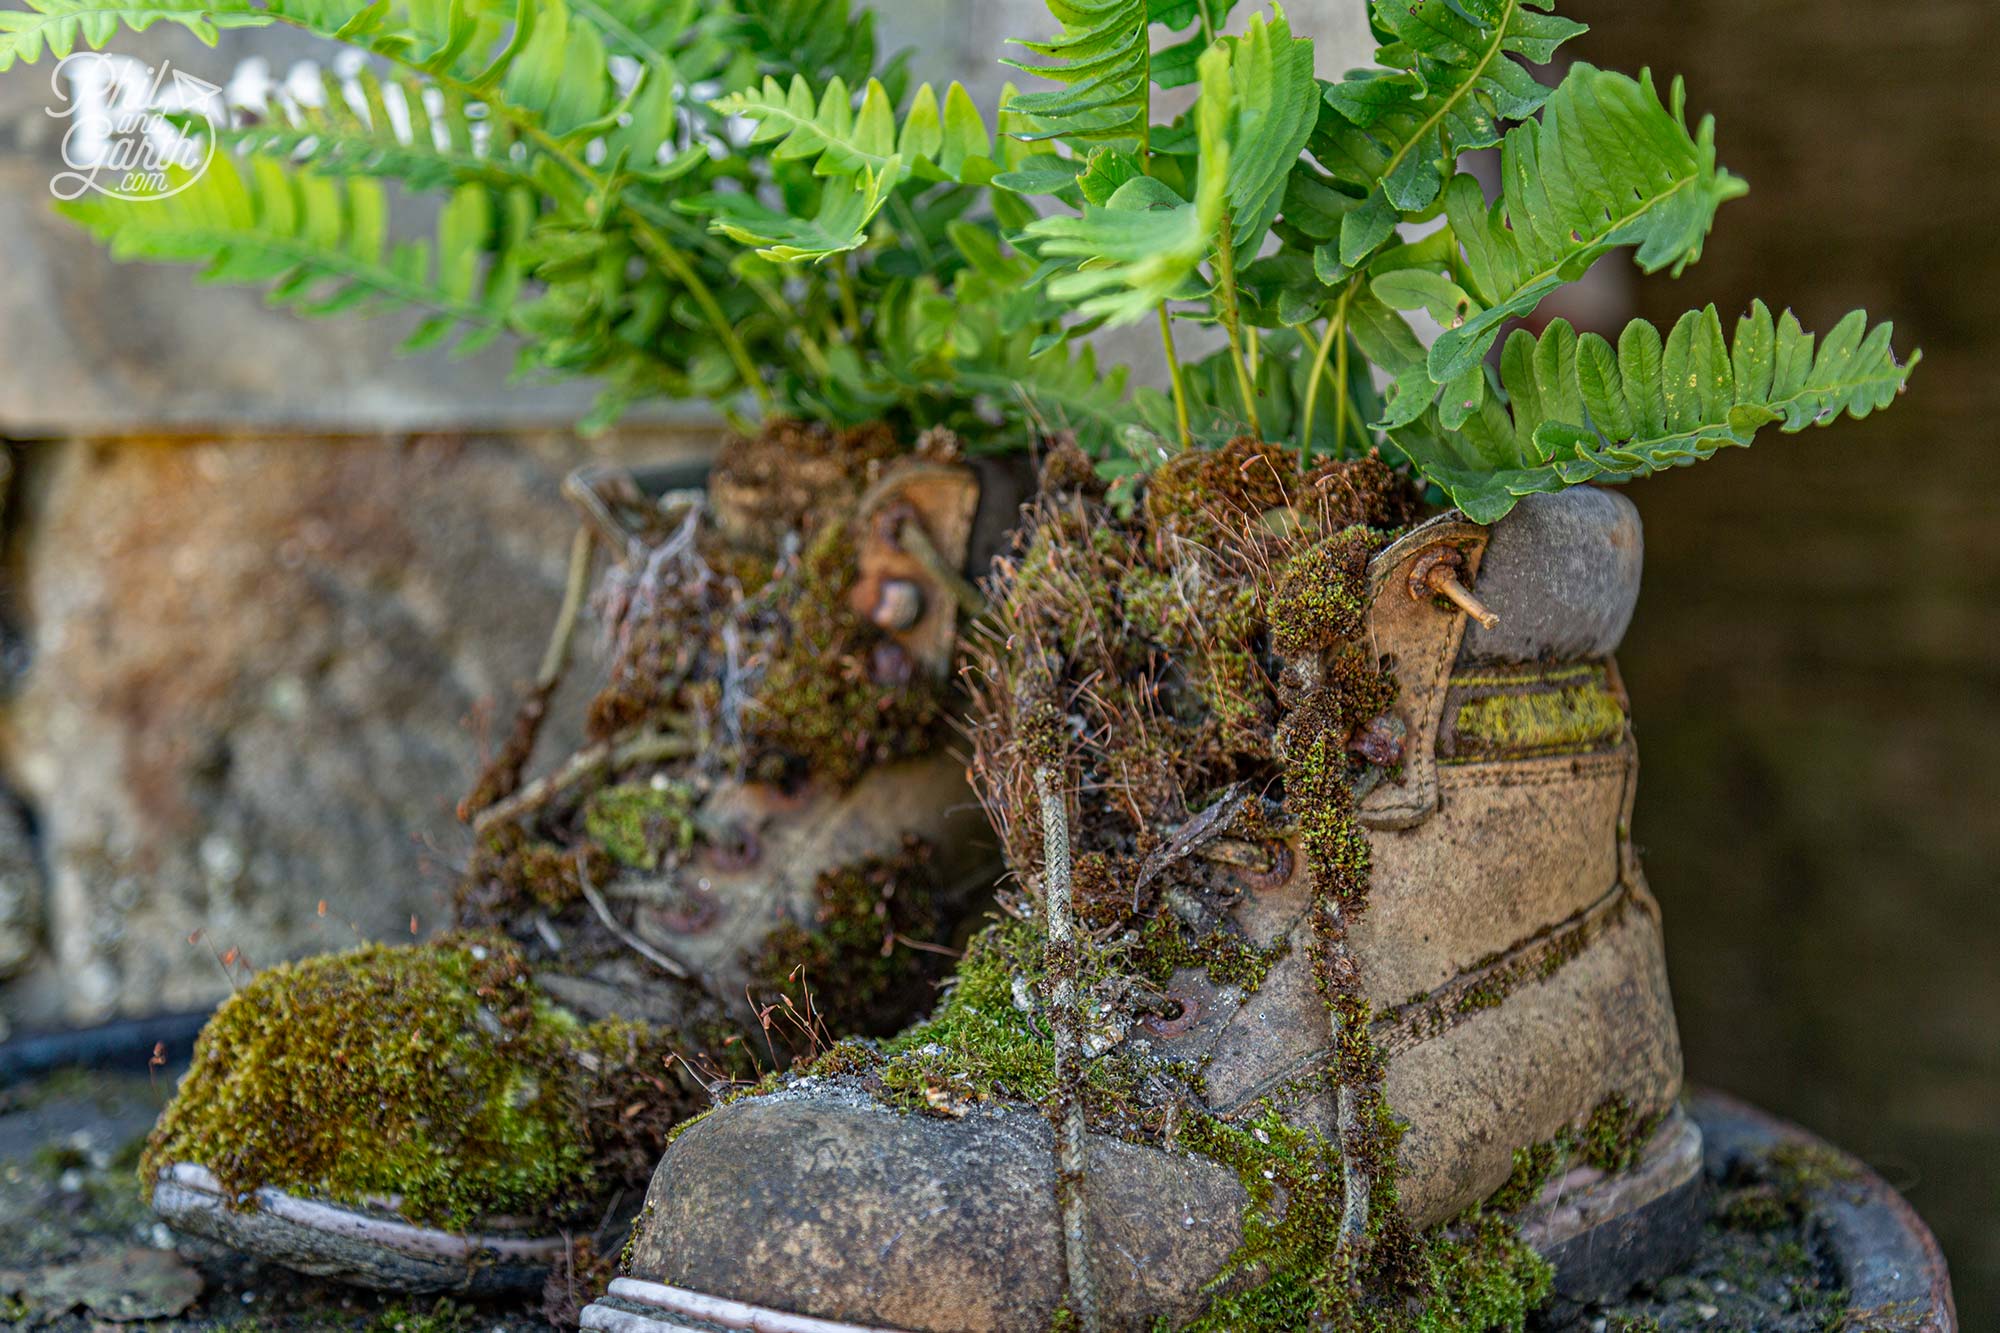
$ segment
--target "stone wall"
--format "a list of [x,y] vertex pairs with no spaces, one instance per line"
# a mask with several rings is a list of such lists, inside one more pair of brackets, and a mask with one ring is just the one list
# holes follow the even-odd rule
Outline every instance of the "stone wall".
[[[453,810],[481,754],[487,714],[503,736],[517,683],[533,675],[557,607],[573,524],[557,490],[563,472],[586,456],[683,457],[708,443],[705,434],[619,436],[588,448],[561,434],[323,438],[252,436],[50,443],[22,449],[7,579],[22,668],[0,715],[0,768],[11,791],[0,803],[0,976],[0,1014],[27,1025],[203,1006],[227,991],[229,951],[252,966],[437,924],[461,845]],[[577,671],[544,745],[573,739],[585,671]]]

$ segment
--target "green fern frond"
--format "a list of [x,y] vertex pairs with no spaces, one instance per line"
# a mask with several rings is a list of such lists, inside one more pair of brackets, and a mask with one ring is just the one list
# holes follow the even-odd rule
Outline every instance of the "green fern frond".
[[1240,257],[1254,256],[1279,208],[1289,178],[1318,119],[1318,89],[1314,76],[1313,42],[1308,38],[1295,38],[1281,9],[1269,23],[1261,14],[1253,18],[1242,36],[1224,40],[1223,49],[1228,53],[1230,98],[1228,203],[1232,237]]
[[526,157],[513,154],[519,136],[506,121],[481,120],[476,134],[471,102],[400,71],[384,79],[366,65],[350,81],[361,102],[359,109],[350,100],[347,82],[328,72],[322,76],[320,104],[308,106],[289,99],[273,105],[268,119],[238,127],[217,127],[218,144],[238,152],[310,163],[315,170],[327,175],[366,175],[395,179],[414,191],[477,183],[499,188],[533,185],[533,169]]
[[1032,127],[1022,137],[1033,139],[1064,139],[1075,143],[1102,142],[1146,143],[1150,124],[1150,17],[1148,0],[1045,0],[1050,13],[1062,24],[1062,33],[1051,41],[1018,43],[1051,63],[1033,64],[1009,60],[1003,63],[1064,85],[1062,90],[1018,95],[1008,108],[1028,119]]
[[775,77],[786,82],[797,75],[817,87],[838,78],[852,87],[877,72],[877,48],[873,12],[865,8],[858,14],[851,12],[851,0],[733,0],[732,46],[748,55],[752,63],[748,84],[760,77]]
[[814,217],[806,218],[772,208],[749,192],[712,192],[680,204],[685,211],[708,216],[712,229],[754,249],[760,256],[778,263],[815,262],[860,248],[868,240],[870,226],[905,173],[900,158],[890,157],[879,172],[864,168],[850,181],[837,181],[821,193],[820,207]]
[[1201,63],[1202,94],[1194,107],[1199,154],[1192,202],[1155,177],[1135,176],[1118,187],[1101,206],[1086,201],[1081,216],[1048,216],[1028,225],[1023,234],[1044,259],[1076,261],[1080,266],[1052,277],[1046,287],[1052,299],[1072,303],[1080,316],[1119,325],[1146,317],[1162,302],[1180,295],[1212,251],[1229,200],[1231,148],[1228,136],[1234,102],[1229,53],[1218,45],[1204,54]]
[[197,3],[180,0],[29,0],[25,10],[0,10],[0,73],[9,69],[18,61],[33,65],[45,50],[58,59],[66,57],[81,46],[100,51],[122,28],[141,33],[160,21],[184,28],[212,47],[222,29],[262,26],[273,20],[243,0]]
[[1051,278],[1047,289],[1056,300],[1076,301],[1079,315],[1124,324],[1147,316],[1163,301],[1179,296],[1213,250],[1226,219],[1235,251],[1252,256],[1277,212],[1287,179],[1316,117],[1311,40],[1293,37],[1283,15],[1268,24],[1260,15],[1244,35],[1212,46],[1200,59],[1200,96],[1194,111],[1197,148],[1193,201],[1185,199],[1160,179],[1140,174],[1138,164],[1115,149],[1100,149],[1077,178],[1086,197],[1081,217],[1044,217],[1024,232],[1045,259],[1082,261],[1080,267]]
[[1723,448],[1748,446],[1767,425],[1791,434],[1847,416],[1859,419],[1888,406],[1903,390],[1922,353],[1898,364],[1891,346],[1892,325],[1869,326],[1864,312],[1850,313],[1818,345],[1789,311],[1776,320],[1761,300],[1739,321],[1731,344],[1714,307],[1686,314],[1666,337],[1643,319],[1627,325],[1616,347],[1594,333],[1578,336],[1568,323],[1556,320],[1540,338],[1517,329],[1504,349],[1500,377],[1508,402],[1490,396],[1456,433],[1438,429],[1434,410],[1426,426],[1393,434],[1418,468],[1476,522],[1489,523],[1509,511],[1520,496],[1587,482],[1620,482],[1708,458]]
[[775,161],[808,161],[824,176],[852,176],[864,171],[883,172],[892,158],[898,158],[909,178],[983,186],[998,170],[992,139],[981,114],[961,83],[950,84],[941,103],[930,83],[918,88],[899,126],[891,98],[880,80],[870,79],[857,111],[846,83],[836,78],[816,100],[805,78],[795,77],[788,88],[767,77],[760,88],[733,93],[714,103],[716,110],[755,122],[751,143],[777,143],[771,154]]
[[1389,239],[1402,214],[1422,213],[1436,204],[1458,154],[1499,144],[1504,123],[1528,119],[1543,105],[1550,93],[1524,66],[1549,62],[1559,47],[1586,27],[1548,13],[1552,0],[1372,0],[1374,27],[1388,39],[1376,54],[1378,69],[1360,71],[1326,87],[1325,102],[1336,115],[1322,120],[1312,150],[1336,182],[1362,197],[1359,204],[1337,206],[1339,264],[1353,269]]
[[196,180],[178,173],[159,197],[124,199],[96,196],[58,205],[62,212],[106,242],[115,258],[206,264],[205,280],[267,286],[272,300],[308,317],[414,308],[428,313],[406,344],[410,350],[433,346],[462,331],[459,352],[475,351],[507,327],[526,274],[513,253],[531,221],[530,200],[518,193],[499,195],[472,184],[455,190],[443,209],[434,241],[389,242],[386,199],[377,183],[364,178],[336,180],[261,157],[249,158],[246,171],[227,155],[217,155]]
[[1662,104],[1648,74],[1639,81],[1578,63],[1546,103],[1541,118],[1508,132],[1501,153],[1502,195],[1490,208],[1476,179],[1460,174],[1446,189],[1446,212],[1463,252],[1464,285],[1481,307],[1439,337],[1430,352],[1430,377],[1439,384],[1451,383],[1477,366],[1507,321],[1531,314],[1544,298],[1614,249],[1632,247],[1644,271],[1681,270],[1698,258],[1719,206],[1745,193],[1748,187],[1717,165],[1712,117],[1690,135],[1685,116],[1683,86],[1675,80],[1671,109]]
[[1176,31],[1196,27],[1195,33],[1183,41],[1153,51],[1150,60],[1150,75],[1155,85],[1162,88],[1175,88],[1193,83],[1198,76],[1197,65],[1201,54],[1224,28],[1239,0],[1151,0],[1150,15],[1152,22]]

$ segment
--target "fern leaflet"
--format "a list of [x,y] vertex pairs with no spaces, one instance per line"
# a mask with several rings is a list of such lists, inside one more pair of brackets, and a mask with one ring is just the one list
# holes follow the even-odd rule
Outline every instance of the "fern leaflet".
[[1325,103],[1336,115],[1323,119],[1314,141],[1314,154],[1338,183],[1365,196],[1358,206],[1340,209],[1338,262],[1353,269],[1389,239],[1402,214],[1425,212],[1436,203],[1459,153],[1499,144],[1504,122],[1526,120],[1542,106],[1550,92],[1523,65],[1548,63],[1562,44],[1586,28],[1548,13],[1551,0],[1376,0],[1370,10],[1376,29],[1390,39],[1376,52],[1379,69],[1359,71],[1325,88]]
[[499,195],[470,184],[455,191],[442,210],[435,241],[389,242],[385,198],[376,182],[363,178],[340,181],[259,157],[248,159],[247,172],[228,156],[217,155],[198,180],[175,179],[158,198],[122,199],[94,196],[57,207],[107,243],[115,258],[205,263],[207,280],[269,286],[272,300],[311,317],[346,312],[375,314],[397,305],[430,311],[405,344],[410,351],[435,345],[463,329],[459,352],[474,352],[507,327],[526,274],[514,251],[531,220],[531,203],[522,193]]
[[1578,336],[1567,322],[1557,320],[1539,338],[1517,329],[1504,350],[1500,377],[1507,404],[1492,395],[1456,432],[1438,429],[1434,411],[1427,423],[1392,434],[1398,446],[1475,522],[1490,523],[1511,509],[1519,496],[1592,481],[1617,483],[1708,458],[1722,448],[1748,446],[1762,428],[1775,424],[1791,434],[1847,416],[1859,419],[1888,406],[1903,390],[1921,354],[1898,364],[1891,346],[1892,325],[1869,326],[1862,311],[1849,314],[1818,344],[1789,311],[1776,320],[1761,300],[1739,321],[1730,343],[1714,306],[1685,315],[1664,339],[1653,325],[1637,319],[1625,328],[1616,347],[1595,333]]
[[1009,60],[1003,63],[1064,85],[1062,90],[1018,95],[1007,108],[1030,120],[1022,138],[1145,144],[1150,133],[1150,17],[1148,0],[1046,0],[1048,9],[1064,28],[1052,41],[1019,43],[1051,63],[1035,64]]
[[1462,250],[1466,287],[1481,307],[1437,338],[1428,360],[1432,380],[1449,384],[1475,368],[1508,320],[1529,315],[1547,295],[1583,274],[1597,259],[1617,248],[1636,247],[1636,260],[1647,273],[1669,268],[1676,274],[1697,258],[1720,205],[1745,193],[1748,187],[1717,165],[1712,118],[1690,135],[1685,118],[1683,86],[1675,81],[1671,110],[1662,104],[1648,75],[1638,81],[1578,63],[1550,98],[1539,120],[1517,127],[1505,137],[1501,159],[1502,195],[1489,208],[1476,179],[1461,173],[1446,188],[1446,213]]

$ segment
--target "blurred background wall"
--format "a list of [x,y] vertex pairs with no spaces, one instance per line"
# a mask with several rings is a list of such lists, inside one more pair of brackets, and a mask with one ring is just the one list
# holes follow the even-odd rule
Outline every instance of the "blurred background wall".
[[1680,280],[1639,280],[1638,311],[1659,320],[1709,300],[1733,314],[1759,293],[1821,328],[1855,305],[1898,322],[1897,346],[1926,350],[1911,392],[1884,417],[1780,440],[1631,488],[1647,523],[1646,594],[1623,654],[1645,761],[1635,827],[1667,916],[1669,961],[1692,1076],[1746,1095],[1851,1147],[1902,1188],[1938,1231],[1955,1275],[1964,1328],[2000,1328],[2000,630],[2000,542],[1996,304],[2000,306],[2000,114],[1991,70],[2000,54],[2000,7],[1987,0],[1926,0],[1890,7],[1868,0],[1572,0],[1563,10],[1594,25],[1579,53],[1600,65],[1686,74],[1692,107],[1717,114],[1722,158],[1753,190],[1723,210],[1704,259]]
[[[1693,108],[1718,114],[1723,159],[1754,191],[1725,210],[1704,262],[1677,282],[1612,275],[1572,317],[1604,326],[1714,300],[1729,315],[1759,293],[1821,327],[1856,304],[1899,323],[1898,345],[1927,351],[1913,390],[1892,414],[1734,455],[1633,488],[1648,525],[1647,593],[1624,656],[1646,757],[1637,829],[1669,921],[1670,958],[1692,1076],[1751,1097],[1854,1148],[1904,1189],[1942,1235],[1967,1329],[2000,1327],[2000,833],[1992,758],[2000,748],[2000,527],[1995,518],[1993,309],[2000,300],[2000,118],[1987,72],[2000,52],[2000,7],[1987,0],[1567,0],[1564,11],[1595,25],[1574,51],[1600,65],[1688,74]],[[117,269],[46,212],[54,151],[45,78],[20,70],[0,82],[0,435],[17,437],[0,615],[0,1024],[72,1021],[212,999],[227,986],[211,948],[277,957],[434,919],[451,854],[449,809],[480,749],[475,717],[532,668],[561,577],[560,472],[588,448],[560,433],[585,394],[504,387],[505,359],[393,361],[394,324],[297,324],[241,292],[199,289],[184,271]],[[882,17],[926,77],[964,76],[989,105],[1004,73],[989,61],[999,37],[1041,30],[1037,0],[901,0]],[[160,31],[116,44],[212,78],[259,52],[279,74],[308,47],[263,35],[228,35],[218,52]],[[1288,7],[1331,74],[1366,57],[1359,0],[1304,0]],[[674,424],[591,447],[631,456],[698,448],[704,432]]]

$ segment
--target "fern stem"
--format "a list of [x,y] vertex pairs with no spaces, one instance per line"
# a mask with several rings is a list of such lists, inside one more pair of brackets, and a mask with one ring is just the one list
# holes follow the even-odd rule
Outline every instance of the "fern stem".
[[846,336],[851,341],[858,341],[861,336],[861,319],[851,274],[844,261],[844,257],[839,257],[842,261],[836,269],[837,290],[843,314]]
[[1299,454],[1302,469],[1310,466],[1312,434],[1321,382],[1326,372],[1330,354],[1338,343],[1339,366],[1334,383],[1338,399],[1336,426],[1335,453],[1339,452],[1345,430],[1347,342],[1345,331],[1349,308],[1356,289],[1355,283],[1351,281],[1343,292],[1328,323],[1326,331],[1318,345],[1306,392],[1299,443]]
[[1344,451],[1350,403],[1348,378],[1349,372],[1349,340],[1346,334],[1343,321],[1343,327],[1337,340],[1336,365],[1334,376],[1336,398],[1335,405],[1335,457],[1341,457]]
[[694,270],[685,255],[654,228],[632,214],[635,222],[634,236],[661,266],[687,289],[717,334],[740,375],[766,413],[772,409],[773,399],[761,373],[711,291]]
[[1193,444],[1183,371],[1178,358],[1168,305],[1163,300],[1158,307],[1159,323],[1171,387],[1177,425],[1183,449],[1192,448]]
[[1448,98],[1408,136],[1375,177],[1381,181],[1387,181],[1399,170],[1404,161],[1417,146],[1428,141],[1430,135],[1484,79],[1487,70],[1502,54],[1512,21],[1519,9],[1520,0],[1507,0],[1502,13],[1493,20],[1493,39],[1468,77],[1459,81]]
[[1233,365],[1244,404],[1247,423],[1253,436],[1261,441],[1262,431],[1256,406],[1254,385],[1244,355],[1241,315],[1238,300],[1231,219],[1225,211],[1220,222],[1217,258],[1224,319]]

